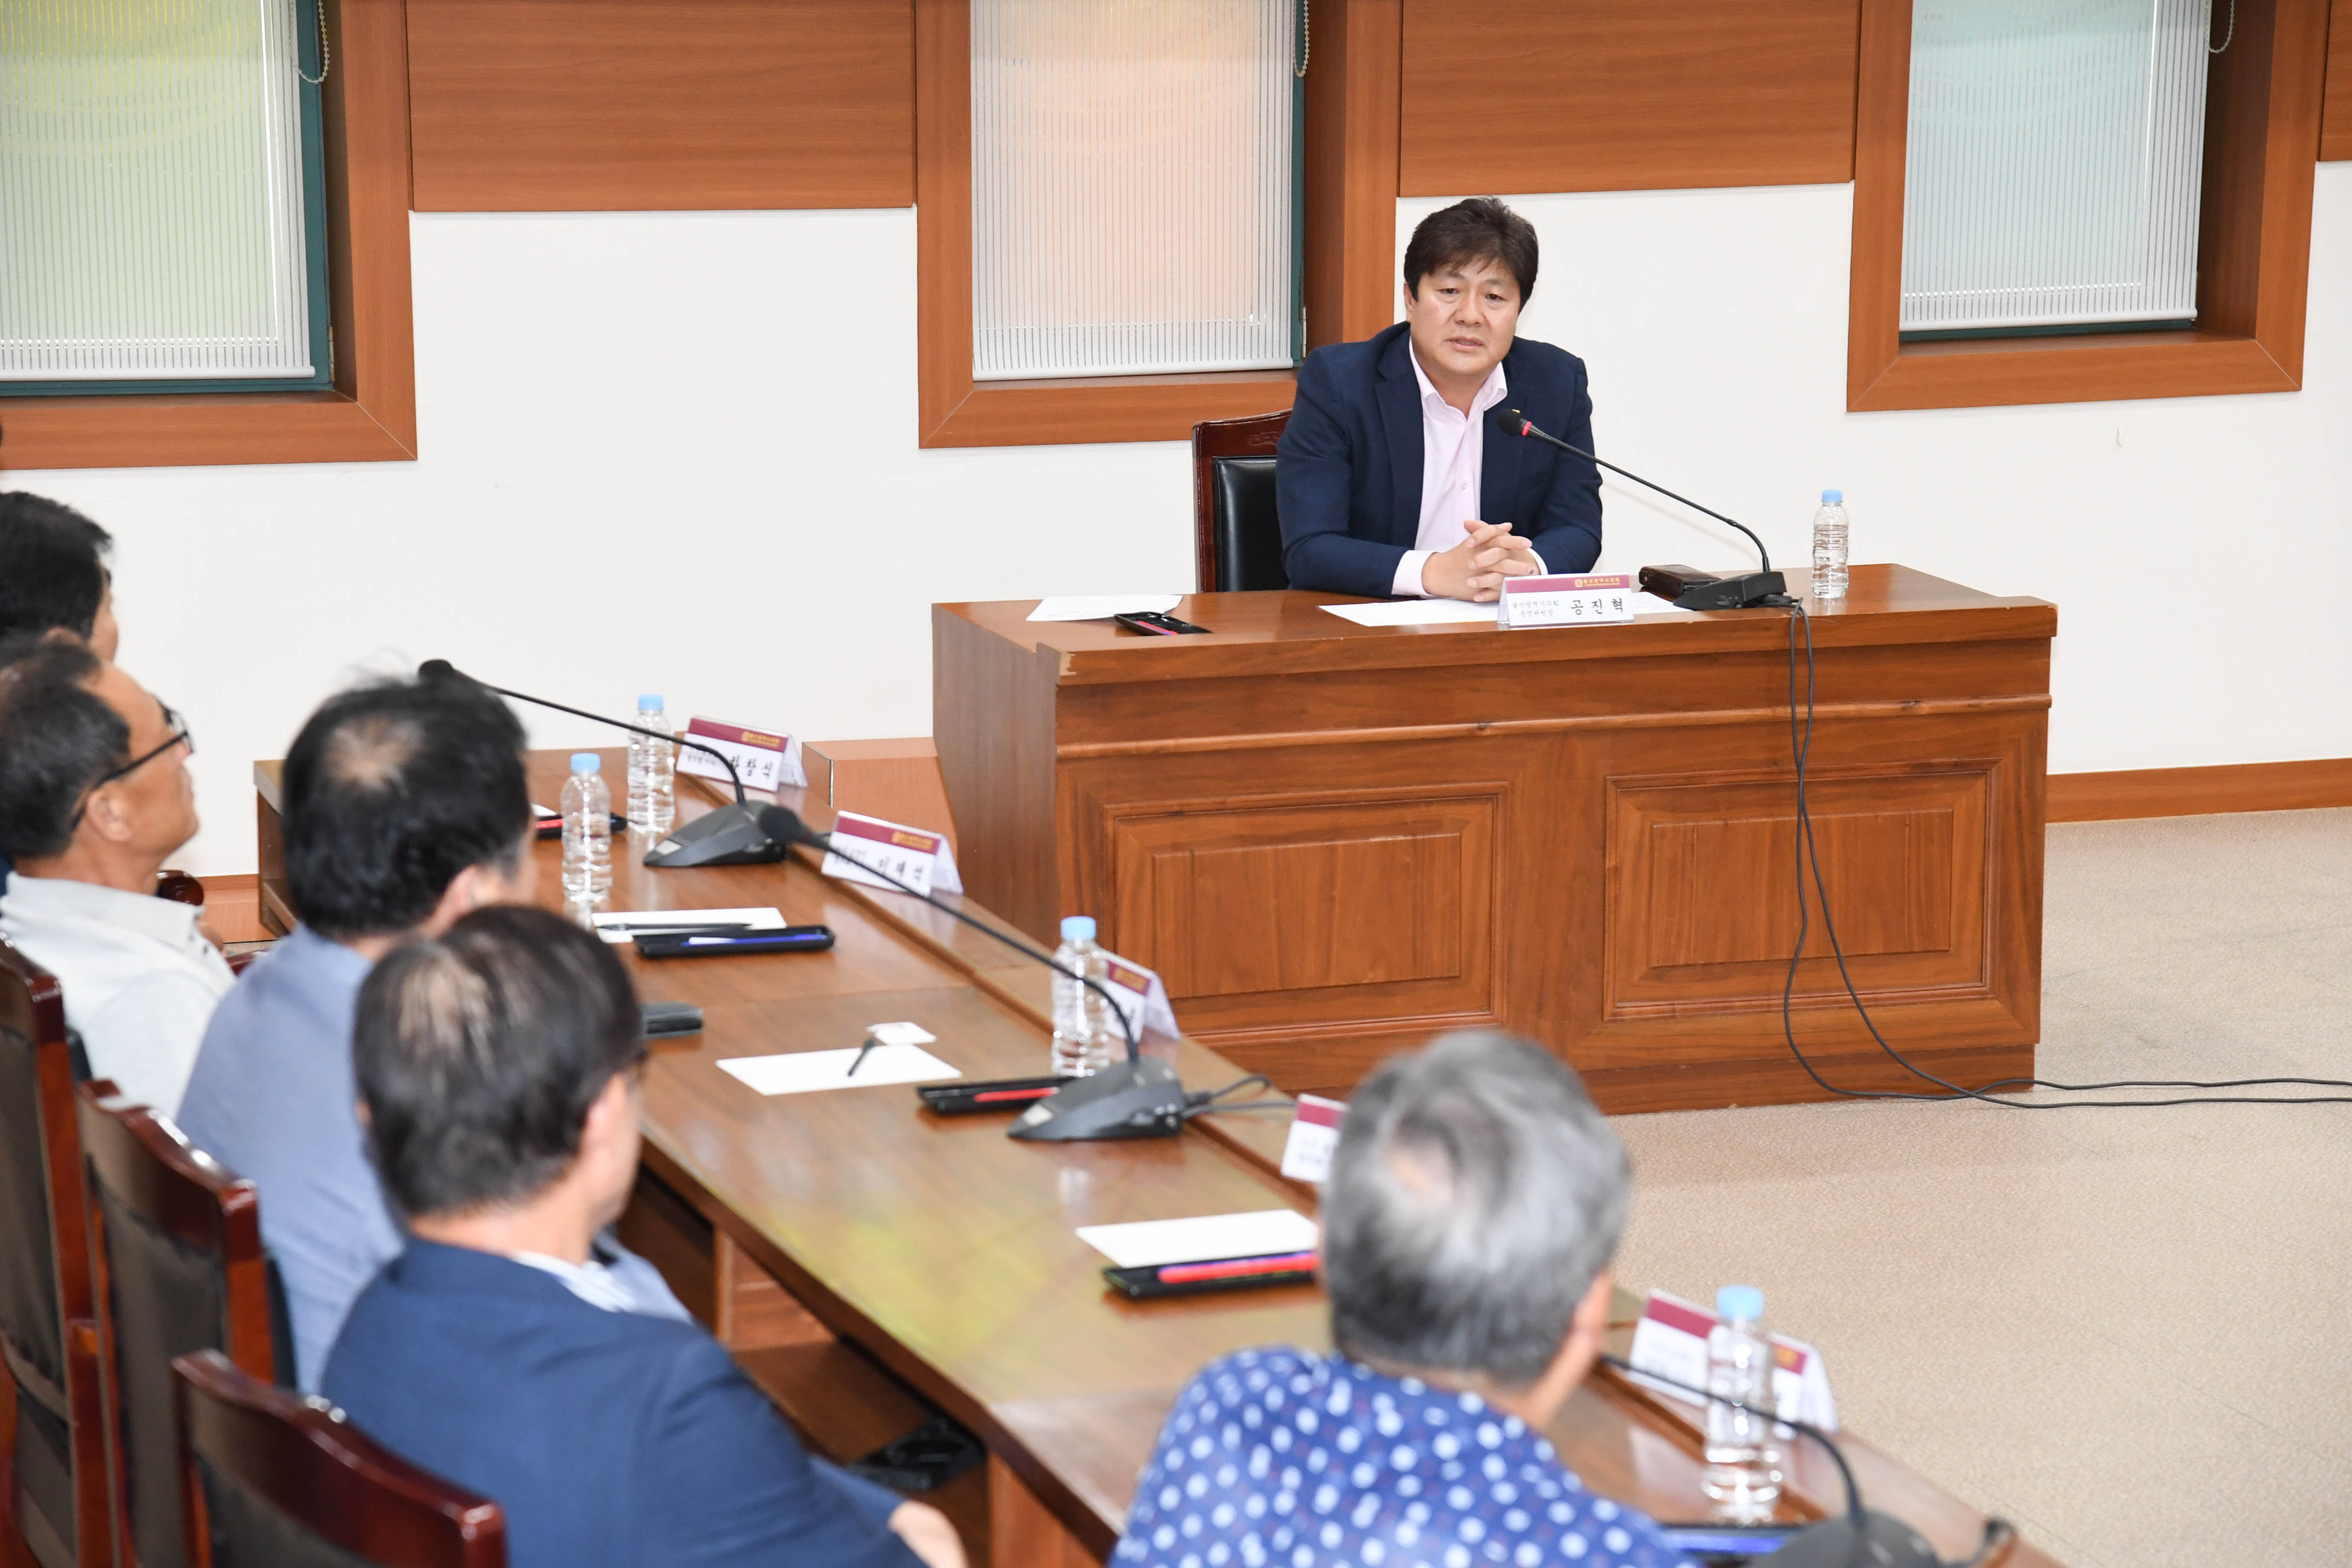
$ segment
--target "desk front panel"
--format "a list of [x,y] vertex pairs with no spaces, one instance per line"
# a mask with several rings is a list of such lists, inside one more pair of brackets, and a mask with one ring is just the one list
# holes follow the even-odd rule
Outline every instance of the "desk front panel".
[[[1259,619],[1298,635],[1224,649],[1193,679],[1178,664],[1040,646],[995,661],[1013,694],[942,665],[941,752],[951,791],[992,752],[1026,759],[1030,777],[1003,782],[1003,827],[1027,863],[1014,877],[976,865],[973,892],[1036,929],[1072,910],[1096,914],[1107,944],[1160,971],[1189,1033],[1287,1089],[1343,1092],[1381,1058],[1448,1027],[1511,1027],[1559,1049],[1614,1111],[1823,1097],[1784,1045],[1782,988],[1799,1040],[1833,1083],[1869,1089],[1921,1086],[1879,1051],[1853,1009],[1821,915],[1822,891],[1854,988],[1892,1038],[1932,1072],[1979,1081],[2030,1070],[2039,1030],[2041,861],[2050,612],[1987,599],[1982,613],[1879,614],[1819,624],[1806,795],[1821,881],[1800,915],[1788,626],[1767,612],[1630,626],[1426,638],[1422,666],[1398,665],[1397,639],[1366,641],[1367,661],[1352,666],[1286,614]],[[960,647],[1003,631],[943,613],[934,625]],[[947,702],[1002,731],[950,740]],[[1295,595],[1194,596],[1186,610],[1209,625],[1228,598],[1301,600]],[[1052,900],[1021,910],[1020,885],[1052,889]],[[1249,645],[1263,651],[1263,671],[1235,668]],[[1801,919],[1806,953],[1789,976]],[[1622,632],[1614,658],[1596,639]]]

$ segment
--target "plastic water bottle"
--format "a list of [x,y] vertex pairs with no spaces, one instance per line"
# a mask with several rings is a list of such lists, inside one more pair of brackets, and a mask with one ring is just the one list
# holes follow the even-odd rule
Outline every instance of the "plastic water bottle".
[[1703,1489],[1719,1520],[1748,1524],[1769,1519],[1781,1491],[1781,1458],[1773,1432],[1772,1351],[1760,1322],[1764,1300],[1759,1289],[1748,1286],[1726,1286],[1717,1292],[1718,1324],[1708,1336],[1708,1389],[1714,1398],[1707,1406]]
[[1825,489],[1812,525],[1812,564],[1810,595],[1818,600],[1842,599],[1847,595],[1849,518],[1843,505],[1843,490]]
[[[1101,995],[1068,974],[1057,972],[1053,977],[1054,1021],[1052,1071],[1064,1076],[1088,1076],[1109,1065],[1110,1006]],[[1107,973],[1107,958],[1095,940],[1097,925],[1091,916],[1069,916],[1061,924],[1062,942],[1055,956],[1057,964],[1100,981]]]
[[[627,822],[631,830],[658,837],[667,834],[675,821],[675,744],[647,736],[635,735],[631,738],[629,752]],[[657,694],[645,694],[636,699],[636,722],[640,727],[669,732],[663,697]]]
[[583,752],[572,756],[572,772],[562,791],[563,890],[568,902],[593,904],[608,896],[612,883],[610,795],[601,773],[600,757],[593,752]]

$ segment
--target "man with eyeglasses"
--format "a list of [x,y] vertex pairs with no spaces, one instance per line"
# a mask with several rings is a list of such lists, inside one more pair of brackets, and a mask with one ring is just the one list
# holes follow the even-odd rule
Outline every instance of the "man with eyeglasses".
[[234,979],[219,952],[199,929],[200,909],[153,897],[157,872],[200,826],[185,761],[194,749],[185,723],[172,710],[80,641],[54,637],[0,646],[0,848],[14,863],[0,898],[0,935],[59,979],[68,1026],[79,1035],[92,1076],[112,1079],[128,1095],[167,1114],[175,1114],[210,1016]]

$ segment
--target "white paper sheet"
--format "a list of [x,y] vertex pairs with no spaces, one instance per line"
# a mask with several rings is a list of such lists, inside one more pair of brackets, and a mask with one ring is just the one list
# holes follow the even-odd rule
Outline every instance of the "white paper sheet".
[[1319,1228],[1314,1221],[1294,1210],[1283,1209],[1166,1220],[1078,1227],[1077,1237],[1121,1268],[1153,1267],[1171,1263],[1274,1255],[1310,1250],[1318,1245]]
[[908,1084],[961,1078],[961,1071],[916,1045],[877,1045],[853,1078],[846,1071],[859,1054],[856,1048],[793,1053],[719,1060],[719,1067],[756,1092],[767,1096]]
[[1129,594],[1126,595],[1049,596],[1042,600],[1026,618],[1032,622],[1053,622],[1108,619],[1117,615],[1172,611],[1180,602],[1181,595],[1160,594]]
[[711,926],[740,924],[759,930],[782,930],[788,925],[779,908],[768,907],[672,910],[617,910],[592,914],[592,923],[600,937],[608,943],[626,944],[639,935],[665,931],[691,931]]
[[1634,602],[1634,612],[1636,616],[1663,614],[1671,615],[1681,615],[1696,613],[1675,605],[1672,602],[1654,595],[1644,592],[1636,595]]
[[1482,622],[1492,626],[1496,620],[1497,609],[1495,604],[1477,604],[1445,598],[1400,600],[1357,605],[1325,605],[1322,609],[1361,626],[1375,626]]

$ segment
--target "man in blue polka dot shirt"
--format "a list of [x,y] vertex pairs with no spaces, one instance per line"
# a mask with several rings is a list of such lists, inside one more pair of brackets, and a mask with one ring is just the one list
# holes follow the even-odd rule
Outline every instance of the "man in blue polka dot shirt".
[[1353,1098],[1323,1195],[1323,1269],[1338,1354],[1282,1347],[1245,1351],[1207,1366],[1181,1394],[1139,1486],[1114,1563],[1160,1568],[1477,1568],[1482,1565],[1674,1568],[1687,1562],[1643,1514],[1590,1493],[1539,1434],[1587,1373],[1601,1346],[1612,1288],[1606,1269],[1627,1213],[1631,1175],[1622,1148],[1568,1068],[1541,1049],[1502,1035],[1454,1034],[1376,1071]]

